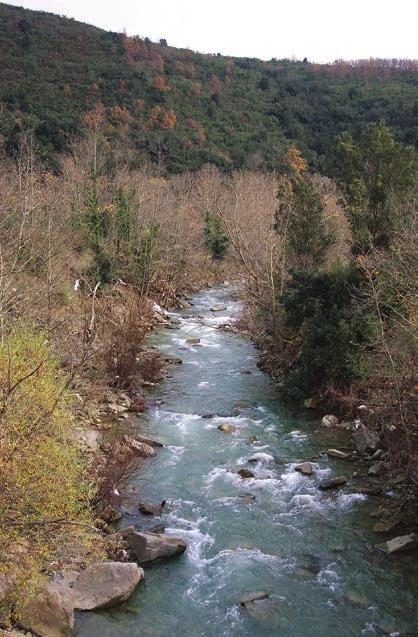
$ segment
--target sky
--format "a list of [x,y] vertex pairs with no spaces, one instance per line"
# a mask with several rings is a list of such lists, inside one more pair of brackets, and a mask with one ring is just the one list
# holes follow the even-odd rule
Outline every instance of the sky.
[[265,59],[293,57],[318,62],[325,62],[337,59],[359,59],[372,57],[418,59],[418,0],[167,0],[44,0],[9,0],[9,4],[61,14],[109,30],[121,32],[125,29],[128,35],[148,36],[153,42],[165,37],[169,45],[190,48],[196,51]]

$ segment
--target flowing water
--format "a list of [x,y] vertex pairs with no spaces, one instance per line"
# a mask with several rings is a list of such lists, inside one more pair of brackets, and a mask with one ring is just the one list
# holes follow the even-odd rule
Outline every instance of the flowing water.
[[[353,494],[350,484],[337,493],[321,492],[317,487],[319,480],[336,473],[350,475],[353,468],[347,460],[333,460],[319,454],[324,447],[349,444],[317,429],[318,418],[309,423],[306,414],[291,415],[284,410],[276,396],[273,382],[256,368],[257,354],[252,344],[242,337],[217,329],[218,325],[236,319],[240,304],[230,299],[231,290],[227,285],[196,294],[192,308],[173,315],[181,321],[177,328],[152,337],[153,342],[166,354],[181,356],[184,364],[170,367],[169,377],[151,393],[156,404],[147,416],[146,433],[162,440],[166,445],[142,471],[134,486],[144,500],[167,501],[164,515],[149,522],[133,509],[122,524],[143,526],[164,522],[168,533],[187,539],[188,551],[178,558],[160,562],[145,569],[146,579],[127,603],[116,610],[79,615],[77,637],[187,637],[208,636],[347,637],[414,633],[418,624],[415,606],[417,590],[417,561],[406,555],[388,557],[373,548],[382,538],[369,530],[375,520],[369,516],[377,504],[364,496]],[[271,596],[249,612],[237,603],[241,595],[252,591],[267,591]],[[294,471],[296,462],[312,459],[315,474],[309,478]],[[244,466],[254,471],[254,478],[242,479],[236,471]],[[217,427],[222,423],[234,424],[236,432],[223,434]],[[216,303],[224,303],[227,310],[215,313],[209,310]],[[201,339],[200,346],[187,345],[186,339],[193,336]],[[256,455],[257,463],[247,462]],[[257,442],[248,441],[255,434]]]

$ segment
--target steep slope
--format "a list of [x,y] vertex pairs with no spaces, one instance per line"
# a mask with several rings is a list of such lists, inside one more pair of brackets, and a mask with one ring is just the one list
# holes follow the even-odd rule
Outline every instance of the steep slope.
[[52,164],[59,153],[66,149],[71,138],[81,134],[86,124],[99,124],[108,138],[127,144],[134,164],[146,159],[162,164],[170,173],[196,168],[209,161],[224,168],[237,167],[272,169],[279,167],[284,148],[291,142],[296,143],[312,164],[322,167],[336,134],[348,129],[356,136],[366,122],[385,118],[400,140],[418,145],[418,63],[403,61],[369,61],[353,64],[320,65],[286,60],[265,62],[255,59],[196,54],[189,50],[171,48],[164,40],[159,44],[110,32],[56,15],[0,4],[0,124],[7,151],[13,153],[21,126],[31,126],[46,160]]

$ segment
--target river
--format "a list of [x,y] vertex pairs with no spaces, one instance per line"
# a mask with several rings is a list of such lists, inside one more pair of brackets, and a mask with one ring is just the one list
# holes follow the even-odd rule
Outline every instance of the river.
[[[167,499],[164,516],[147,520],[132,510],[122,523],[143,526],[164,522],[168,533],[182,537],[188,542],[188,551],[177,559],[160,562],[144,569],[146,578],[128,602],[116,610],[82,614],[77,619],[77,637],[242,637],[339,637],[414,634],[418,623],[415,606],[418,590],[416,557],[404,555],[387,556],[374,548],[383,538],[370,530],[376,520],[369,515],[379,506],[375,499],[353,493],[350,483],[338,492],[321,492],[317,487],[320,480],[335,474],[351,475],[354,468],[348,460],[335,460],[319,454],[324,447],[349,445],[349,441],[318,429],[318,418],[305,414],[289,414],[278,401],[274,383],[256,367],[257,353],[251,341],[216,328],[238,317],[241,304],[231,299],[231,287],[221,286],[194,295],[192,308],[173,314],[181,323],[150,338],[164,353],[181,357],[184,364],[171,366],[168,377],[150,393],[155,404],[146,416],[146,433],[164,441],[165,447],[143,469],[134,486],[144,499],[157,503]],[[271,596],[251,613],[238,604],[241,595],[250,591],[266,591]],[[296,462],[312,460],[314,475],[304,476],[294,470]],[[236,471],[243,467],[253,470],[254,478],[242,479]],[[224,433],[217,428],[222,422],[236,426],[234,433]],[[215,303],[226,304],[225,312],[210,312]],[[185,343],[190,336],[202,339],[198,346]],[[257,436],[257,442],[249,443],[249,436]],[[256,455],[256,463],[247,462]]]

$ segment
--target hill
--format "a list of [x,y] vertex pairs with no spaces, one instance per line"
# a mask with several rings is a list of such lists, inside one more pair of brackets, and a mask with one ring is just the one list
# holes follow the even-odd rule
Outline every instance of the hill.
[[256,59],[206,55],[171,47],[163,40],[157,44],[149,40],[106,31],[57,15],[0,4],[0,101],[1,133],[8,153],[14,152],[21,127],[32,127],[43,158],[53,167],[59,154],[68,149],[71,139],[82,134],[85,127],[100,126],[114,149],[122,145],[134,165],[146,160],[160,164],[169,172],[181,172],[211,162],[223,168],[277,169],[286,146],[296,143],[313,167],[325,170],[325,160],[336,135],[343,130],[350,130],[356,138],[367,122],[384,118],[400,141],[418,145],[418,62],[396,60],[373,60],[322,65],[288,60],[261,61]]

